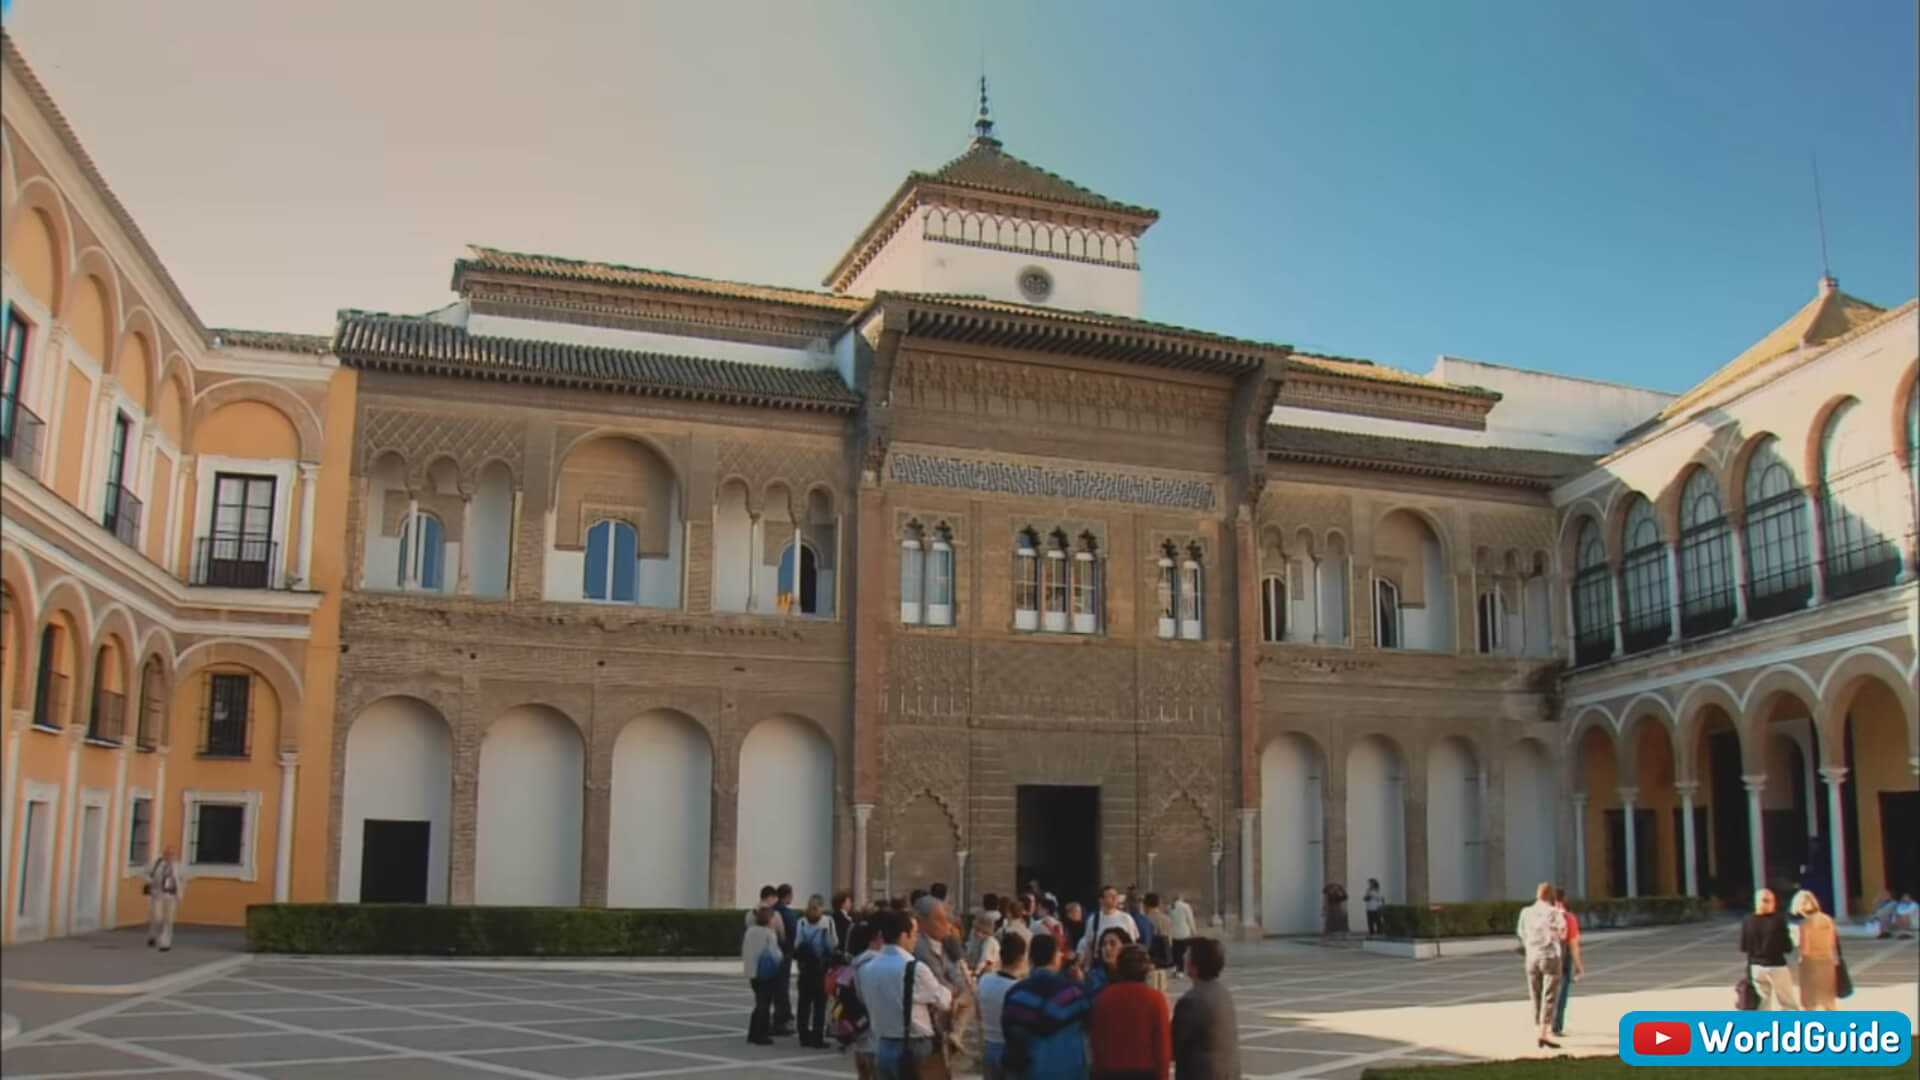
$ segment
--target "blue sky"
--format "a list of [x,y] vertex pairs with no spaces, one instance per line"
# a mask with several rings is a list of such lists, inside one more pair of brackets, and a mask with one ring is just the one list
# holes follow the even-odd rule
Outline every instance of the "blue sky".
[[1106,194],[1163,212],[1143,249],[1148,317],[1425,371],[1438,353],[1678,390],[1738,353],[1811,297],[1820,271],[1808,161],[1819,155],[1832,266],[1847,292],[1890,307],[1916,295],[1915,5],[1903,0],[1569,4],[1512,2],[1224,3],[664,3],[374,0],[288,6],[205,0],[136,6],[107,0],[17,0],[7,24],[207,322],[324,332],[338,306],[416,312],[444,303],[450,263],[471,242],[783,284],[814,285],[907,170],[934,167],[965,149],[983,54],[1006,149]]

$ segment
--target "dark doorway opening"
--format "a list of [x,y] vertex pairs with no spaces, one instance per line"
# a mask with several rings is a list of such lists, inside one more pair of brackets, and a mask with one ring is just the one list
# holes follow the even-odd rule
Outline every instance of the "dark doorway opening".
[[1712,831],[1713,874],[1711,881],[1702,883],[1703,893],[1727,900],[1743,910],[1750,904],[1754,881],[1749,838],[1749,813],[1742,776],[1742,759],[1738,736],[1730,731],[1709,735],[1707,754],[1712,796],[1709,820]]
[[1920,832],[1920,792],[1881,791],[1879,797],[1880,822],[1884,879],[1886,887],[1896,898],[1920,889],[1920,850],[1913,845],[1912,838]]
[[[1633,816],[1635,848],[1634,852],[1635,884],[1639,896],[1657,895],[1661,892],[1656,874],[1658,863],[1654,848],[1655,812],[1647,809],[1636,809]],[[1605,812],[1609,849],[1609,896],[1624,897],[1628,895],[1626,867],[1625,814],[1623,810],[1609,810]]]
[[431,825],[428,821],[369,820],[364,821],[361,875],[360,901],[367,903],[425,903],[428,895],[428,871]]
[[1017,789],[1017,878],[1020,885],[1038,879],[1044,890],[1056,893],[1063,905],[1070,900],[1091,901],[1100,885],[1099,786],[1022,786]]

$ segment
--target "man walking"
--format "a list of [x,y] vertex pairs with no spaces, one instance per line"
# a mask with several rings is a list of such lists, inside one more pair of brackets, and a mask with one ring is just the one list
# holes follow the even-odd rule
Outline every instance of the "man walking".
[[1559,1044],[1550,1041],[1556,1013],[1563,944],[1567,934],[1565,916],[1556,904],[1554,886],[1543,881],[1536,890],[1536,902],[1521,911],[1516,930],[1524,949],[1526,975],[1539,1047],[1557,1049]]
[[1197,934],[1194,911],[1182,892],[1176,892],[1168,914],[1171,922],[1171,935],[1173,939],[1173,965],[1176,971],[1184,972],[1186,955],[1192,940]]
[[1746,960],[1751,981],[1760,998],[1760,1008],[1774,1010],[1799,1010],[1792,969],[1788,966],[1786,955],[1795,949],[1786,919],[1778,910],[1775,893],[1768,889],[1760,889],[1755,893],[1754,912],[1743,919],[1740,934],[1740,948]]
[[1098,956],[1098,941],[1108,929],[1121,931],[1128,942],[1136,942],[1140,936],[1136,922],[1118,907],[1119,893],[1110,885],[1103,889],[1100,899],[1100,909],[1086,920],[1086,926],[1078,946],[1083,968],[1090,968]]
[[148,898],[149,920],[147,945],[163,951],[170,951],[175,918],[182,887],[182,882],[177,868],[175,848],[170,845],[164,848],[161,856],[150,869],[144,891]]

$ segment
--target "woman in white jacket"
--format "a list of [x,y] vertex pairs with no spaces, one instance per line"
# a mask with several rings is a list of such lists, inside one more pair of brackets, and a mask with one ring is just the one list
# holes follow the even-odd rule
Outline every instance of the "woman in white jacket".
[[749,1044],[771,1045],[771,1010],[780,976],[783,954],[776,934],[770,924],[777,917],[771,908],[762,907],[753,912],[753,925],[746,930],[742,945],[743,973],[749,980],[754,1000],[747,1037]]

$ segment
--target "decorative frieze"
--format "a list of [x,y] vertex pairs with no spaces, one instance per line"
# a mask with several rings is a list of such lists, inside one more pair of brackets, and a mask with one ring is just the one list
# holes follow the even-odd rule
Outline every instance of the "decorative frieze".
[[919,486],[981,491],[1027,497],[1120,502],[1188,510],[1213,511],[1217,504],[1216,486],[1207,481],[1077,469],[1061,469],[1044,466],[897,452],[892,458],[888,475],[894,482]]

